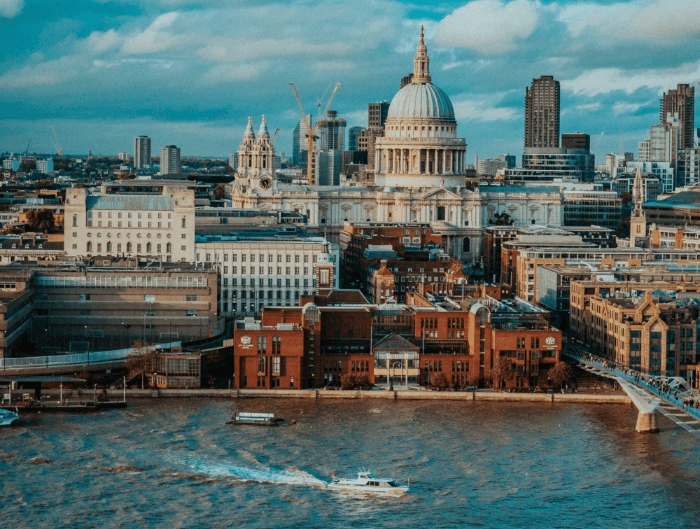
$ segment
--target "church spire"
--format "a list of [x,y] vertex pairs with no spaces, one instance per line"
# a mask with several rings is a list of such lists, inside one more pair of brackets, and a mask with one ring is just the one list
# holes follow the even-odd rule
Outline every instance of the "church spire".
[[244,138],[246,139],[250,138],[251,139],[255,139],[255,137],[252,126],[252,119],[249,115],[247,126],[244,134]]
[[411,81],[414,83],[431,83],[431,77],[429,71],[429,59],[427,53],[427,49],[424,42],[424,29],[421,25],[420,42],[418,48],[417,46],[416,56],[414,60],[414,72]]
[[264,137],[269,138],[269,133],[266,124],[266,118],[263,114],[262,119],[262,120],[258,134],[259,139]]
[[634,182],[632,195],[633,195],[634,208],[633,209],[633,216],[640,216],[643,214],[642,209],[642,205],[644,201],[644,189],[642,176],[641,171],[641,167],[638,167]]

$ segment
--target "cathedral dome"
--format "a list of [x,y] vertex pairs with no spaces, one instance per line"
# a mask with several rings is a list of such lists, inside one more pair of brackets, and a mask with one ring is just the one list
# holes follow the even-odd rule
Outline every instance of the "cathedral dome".
[[425,83],[412,83],[403,87],[393,98],[388,111],[387,118],[402,119],[433,119],[450,121],[455,122],[453,105],[446,93],[436,86],[429,82]]

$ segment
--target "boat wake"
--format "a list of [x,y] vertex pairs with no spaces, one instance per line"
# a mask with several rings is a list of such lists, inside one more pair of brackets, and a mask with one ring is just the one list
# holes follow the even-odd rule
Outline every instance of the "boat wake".
[[240,481],[270,484],[282,484],[312,486],[322,488],[326,487],[327,483],[305,472],[297,470],[281,470],[279,471],[268,468],[255,469],[231,465],[222,464],[205,461],[189,460],[182,461],[193,473],[214,478],[232,478]]

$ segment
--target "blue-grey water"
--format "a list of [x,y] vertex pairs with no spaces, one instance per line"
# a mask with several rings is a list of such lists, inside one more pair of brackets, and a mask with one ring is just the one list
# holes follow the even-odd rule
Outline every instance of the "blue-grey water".
[[[0,527],[132,527],[569,527],[700,527],[700,441],[660,416],[661,434],[643,435],[633,432],[637,413],[627,406],[524,403],[263,400],[229,401],[199,399],[132,401],[129,408],[88,415],[26,415],[19,426],[0,429]],[[410,493],[399,497],[364,496],[330,490],[325,487],[331,476],[352,477],[360,466],[410,485]],[[235,405],[246,411],[269,411],[300,424],[269,428],[225,425]]]

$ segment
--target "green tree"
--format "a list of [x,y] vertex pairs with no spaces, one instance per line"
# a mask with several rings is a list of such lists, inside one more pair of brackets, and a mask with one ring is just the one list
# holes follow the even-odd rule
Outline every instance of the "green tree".
[[27,221],[31,229],[35,231],[46,232],[52,230],[55,226],[55,222],[54,215],[52,211],[44,208],[40,210],[29,210],[26,215]]
[[561,387],[563,383],[567,382],[573,378],[573,368],[569,364],[560,361],[549,371],[548,375],[552,385],[555,387]]
[[514,222],[509,214],[505,212],[494,214],[494,219],[492,224],[498,226],[508,226],[514,224]]
[[494,383],[494,388],[501,390],[501,383],[511,381],[515,376],[515,371],[511,363],[508,358],[499,356],[494,360],[494,364],[491,373]]

